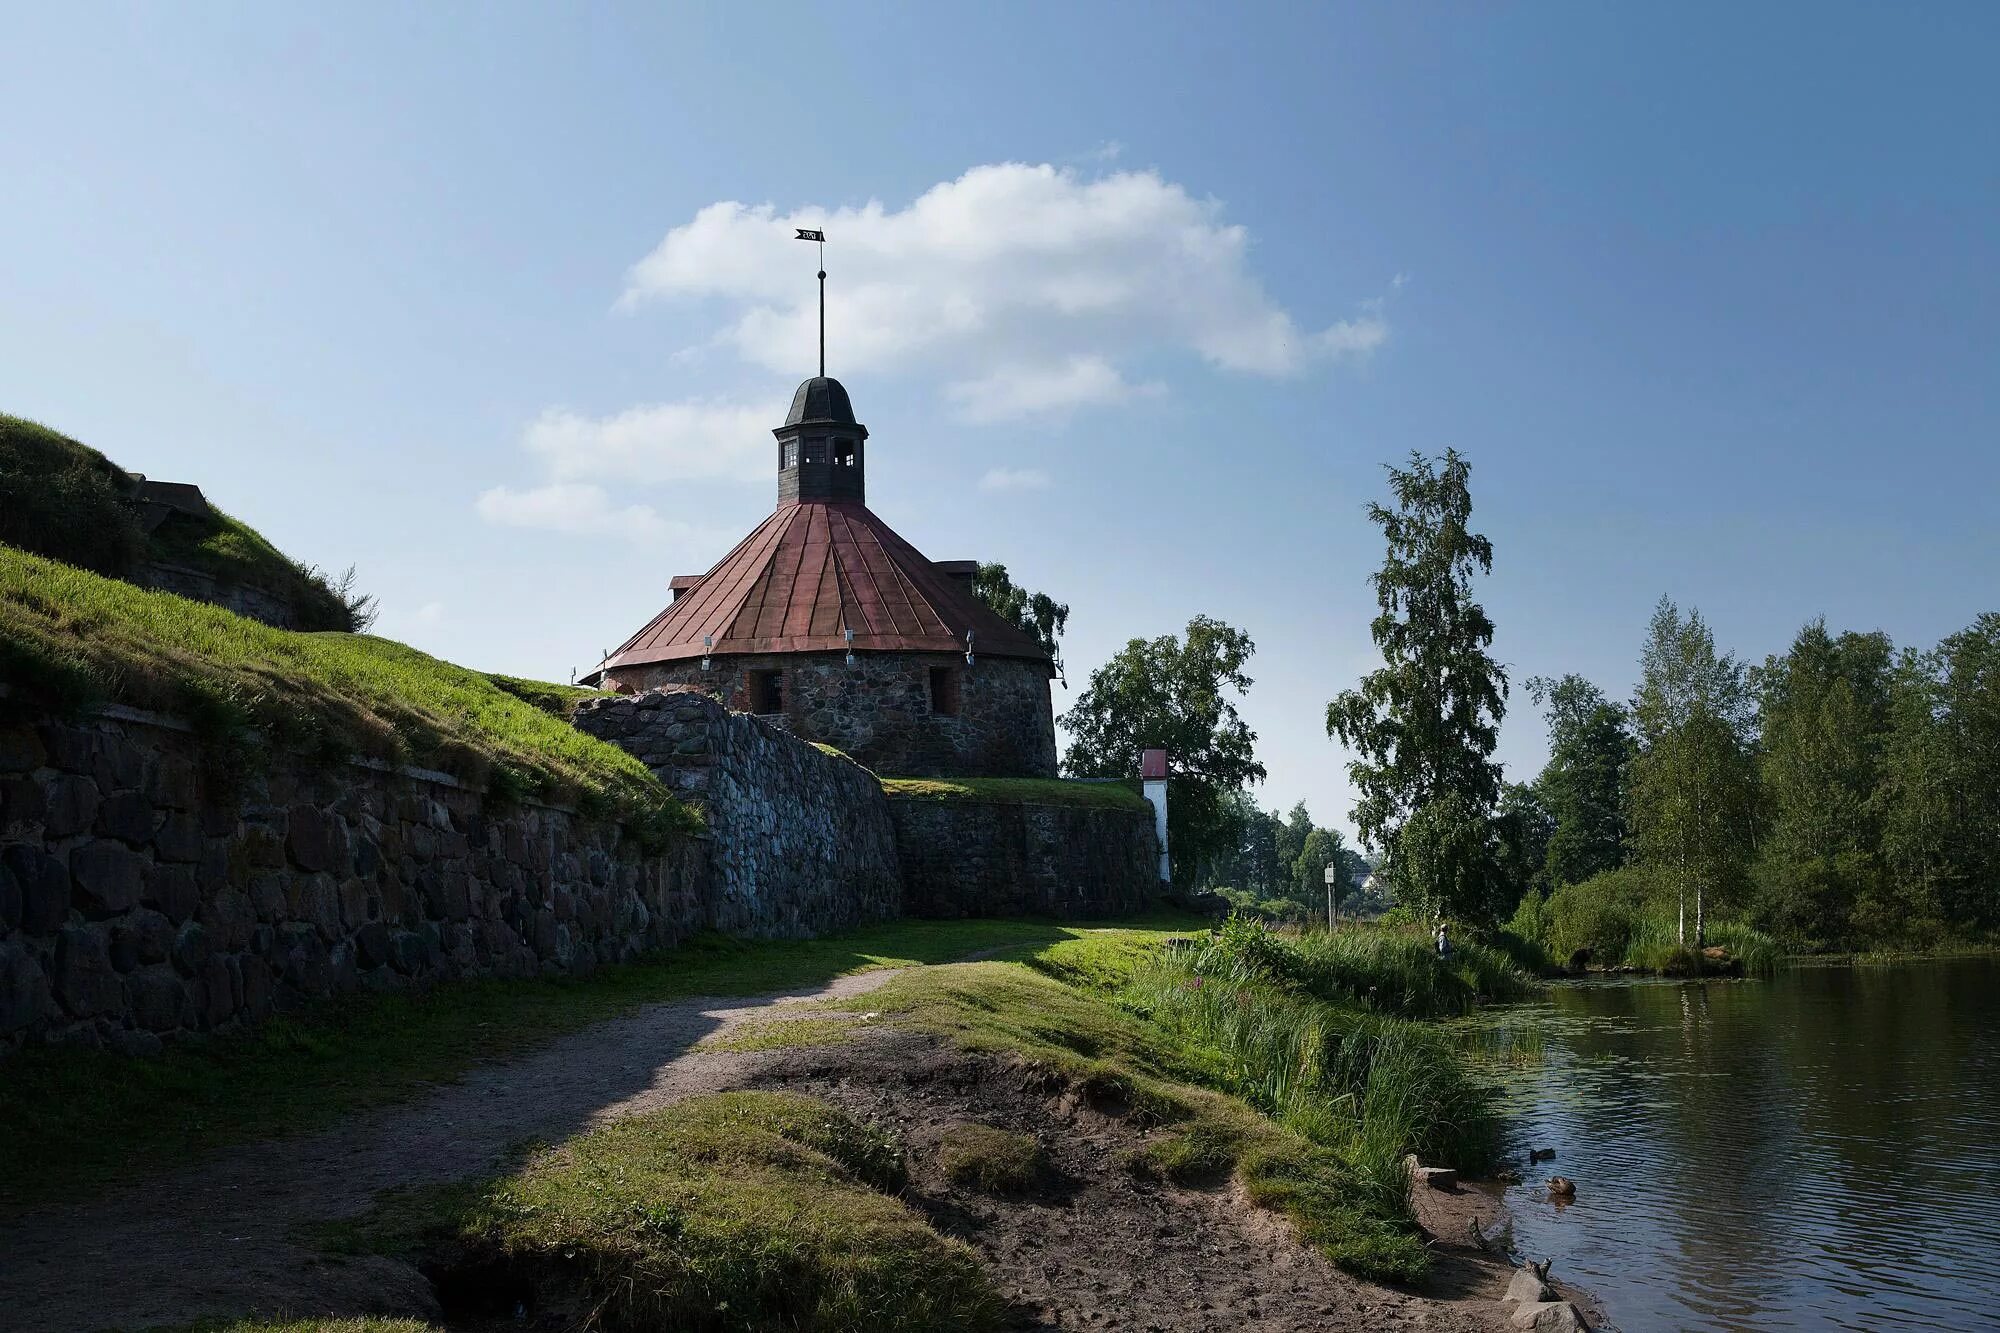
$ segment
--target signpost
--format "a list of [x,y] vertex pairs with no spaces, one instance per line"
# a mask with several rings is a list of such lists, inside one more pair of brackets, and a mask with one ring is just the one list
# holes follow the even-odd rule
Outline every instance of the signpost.
[[1337,861],[1329,861],[1324,870],[1324,875],[1327,905],[1328,927],[1330,933],[1336,929],[1337,915],[1335,892],[1340,870]]

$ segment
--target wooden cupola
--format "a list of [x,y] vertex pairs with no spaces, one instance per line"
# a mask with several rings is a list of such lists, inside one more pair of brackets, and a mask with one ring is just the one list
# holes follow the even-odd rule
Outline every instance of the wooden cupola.
[[865,441],[869,432],[855,418],[846,389],[836,380],[821,375],[803,382],[797,389],[784,424],[773,431],[778,443],[779,478],[778,507],[806,502],[851,501],[865,503]]

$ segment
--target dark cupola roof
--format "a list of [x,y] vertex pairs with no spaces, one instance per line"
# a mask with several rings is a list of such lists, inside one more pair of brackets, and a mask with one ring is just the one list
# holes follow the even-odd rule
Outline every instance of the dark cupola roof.
[[840,382],[828,377],[821,376],[806,380],[797,388],[784,424],[790,426],[818,422],[855,425],[856,420],[847,392]]

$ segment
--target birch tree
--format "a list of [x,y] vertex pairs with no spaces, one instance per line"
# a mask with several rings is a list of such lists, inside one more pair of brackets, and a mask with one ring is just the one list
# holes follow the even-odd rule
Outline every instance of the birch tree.
[[1671,599],[1662,598],[1652,617],[1641,659],[1641,680],[1631,708],[1640,746],[1631,768],[1632,823],[1642,857],[1671,880],[1677,892],[1677,939],[1687,945],[1689,898],[1694,905],[1694,948],[1704,946],[1708,900],[1740,884],[1752,849],[1757,790],[1751,743],[1753,704],[1743,665],[1733,654],[1717,655],[1712,633],[1696,609],[1683,617]]

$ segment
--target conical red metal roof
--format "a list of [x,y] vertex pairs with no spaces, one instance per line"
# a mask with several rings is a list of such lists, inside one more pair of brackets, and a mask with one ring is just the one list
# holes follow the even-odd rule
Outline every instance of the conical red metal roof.
[[974,631],[974,654],[1051,661],[1041,644],[976,600],[965,583],[941,571],[860,502],[837,501],[784,504],[694,585],[617,650],[604,665],[617,668],[716,655],[835,651],[965,652],[967,630]]

